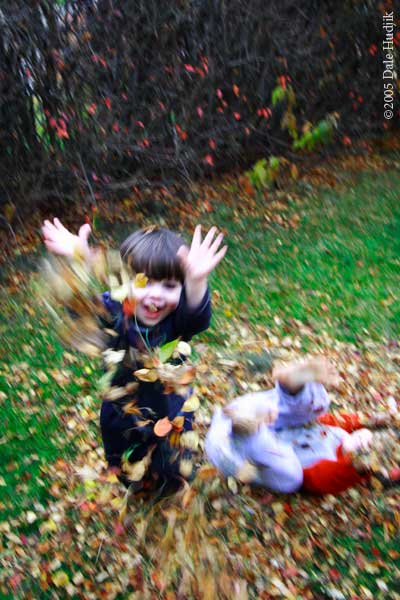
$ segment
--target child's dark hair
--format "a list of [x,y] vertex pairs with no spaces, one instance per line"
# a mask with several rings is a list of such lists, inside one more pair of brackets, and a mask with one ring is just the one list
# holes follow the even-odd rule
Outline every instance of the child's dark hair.
[[184,271],[180,260],[177,254],[178,249],[183,245],[187,245],[184,239],[177,234],[165,228],[159,228],[154,227],[140,230],[130,235],[122,244],[120,250],[122,259],[132,268],[135,273],[144,273],[148,278],[157,280],[170,279],[174,279],[183,283],[184,279]]

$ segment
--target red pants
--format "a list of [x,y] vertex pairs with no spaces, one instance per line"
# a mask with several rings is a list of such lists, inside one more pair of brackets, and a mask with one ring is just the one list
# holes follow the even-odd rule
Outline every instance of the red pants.
[[[343,453],[341,444],[337,450],[337,460],[321,460],[310,467],[303,469],[303,490],[315,494],[337,494],[368,479],[368,475],[360,475],[352,465],[351,459]],[[339,427],[350,433],[363,427],[358,419],[357,415],[343,413],[336,417],[330,414],[323,415],[318,418],[318,422],[325,425]]]

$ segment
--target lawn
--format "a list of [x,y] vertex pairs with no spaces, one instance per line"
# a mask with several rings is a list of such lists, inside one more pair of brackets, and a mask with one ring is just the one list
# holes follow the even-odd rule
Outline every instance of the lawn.
[[[105,470],[97,423],[99,404],[95,391],[101,365],[63,349],[36,295],[38,289],[26,278],[19,291],[9,295],[5,282],[2,288],[0,394],[2,417],[0,427],[1,489],[0,598],[210,598],[300,598],[400,598],[399,487],[389,490],[361,488],[335,498],[314,499],[297,494],[289,498],[251,489],[234,481],[224,481],[204,465],[193,486],[173,499],[154,504],[129,498],[128,515],[121,523],[118,517],[127,499],[112,474]],[[235,180],[217,187],[210,212],[193,211],[192,220],[217,225],[226,231],[229,253],[212,278],[215,311],[212,328],[194,342],[200,367],[196,392],[203,402],[198,426],[203,433],[213,404],[223,402],[238,390],[270,383],[268,372],[252,382],[239,364],[229,370],[219,359],[233,352],[236,357],[263,350],[284,358],[305,351],[323,351],[336,362],[347,381],[333,399],[333,406],[384,407],[389,395],[398,398],[400,386],[399,356],[400,221],[398,156],[391,156],[386,169],[356,173],[342,170],[339,187],[331,188],[301,180],[289,191],[246,198]],[[100,215],[98,235],[111,227],[104,216]],[[20,271],[26,257],[10,266]],[[114,227],[118,238],[125,226]]]

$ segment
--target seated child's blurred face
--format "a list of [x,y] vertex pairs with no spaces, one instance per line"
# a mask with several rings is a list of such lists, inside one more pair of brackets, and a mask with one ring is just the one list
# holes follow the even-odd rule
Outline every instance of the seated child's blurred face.
[[149,279],[145,288],[135,288],[135,295],[137,299],[136,310],[136,317],[143,325],[150,326],[154,326],[160,322],[178,306],[182,289],[182,284],[178,281],[174,279],[169,279],[159,280]]

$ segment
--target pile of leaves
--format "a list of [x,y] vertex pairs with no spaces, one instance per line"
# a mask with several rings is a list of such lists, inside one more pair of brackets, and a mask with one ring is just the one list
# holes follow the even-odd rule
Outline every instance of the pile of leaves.
[[[377,478],[367,486],[350,490],[340,497],[313,498],[300,494],[283,496],[252,488],[232,478],[224,479],[201,458],[196,479],[171,497],[163,498],[141,492],[124,491],[115,474],[107,470],[97,430],[92,426],[97,417],[99,402],[94,395],[84,395],[69,406],[65,421],[65,443],[74,438],[79,452],[75,460],[69,463],[60,456],[54,463],[42,467],[43,476],[50,482],[51,501],[45,506],[35,502],[25,513],[0,525],[2,535],[0,588],[5,596],[10,589],[14,598],[61,597],[116,598],[123,594],[136,599],[161,597],[169,599],[192,598],[279,598],[293,600],[300,598],[370,599],[396,597],[396,580],[400,574],[398,545],[400,488],[385,489]],[[298,323],[298,331],[282,340],[263,328],[252,330],[244,326],[230,331],[230,350],[195,347],[200,356],[195,394],[200,400],[197,421],[197,431],[202,441],[214,406],[228,403],[234,395],[272,385],[270,369],[250,377],[249,365],[254,365],[254,356],[274,355],[281,360],[296,358],[302,326]],[[342,386],[332,396],[332,410],[362,411],[367,415],[387,412],[399,396],[400,380],[397,367],[400,355],[398,346],[367,343],[360,349],[328,338],[315,336],[315,347],[335,361],[343,378]],[[252,356],[248,365],[241,357]]]

